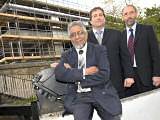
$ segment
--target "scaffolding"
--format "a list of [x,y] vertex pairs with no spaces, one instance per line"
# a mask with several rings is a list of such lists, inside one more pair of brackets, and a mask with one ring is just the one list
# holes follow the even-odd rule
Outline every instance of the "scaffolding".
[[88,12],[67,7],[63,6],[55,5],[49,2],[50,0],[41,1],[39,0],[2,0],[0,3],[1,7],[0,12],[0,63],[4,63],[20,61],[48,60],[52,60],[59,59],[62,52],[72,46],[68,37],[67,32],[67,24],[72,21],[81,20],[89,28],[88,21],[89,21]]

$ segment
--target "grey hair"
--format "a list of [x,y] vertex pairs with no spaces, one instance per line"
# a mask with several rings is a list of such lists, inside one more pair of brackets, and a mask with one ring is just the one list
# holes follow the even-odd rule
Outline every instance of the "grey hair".
[[78,26],[82,28],[85,33],[87,33],[86,27],[84,25],[81,21],[74,21],[68,24],[68,30],[67,28],[68,34],[69,36],[70,34],[70,29],[75,26]]

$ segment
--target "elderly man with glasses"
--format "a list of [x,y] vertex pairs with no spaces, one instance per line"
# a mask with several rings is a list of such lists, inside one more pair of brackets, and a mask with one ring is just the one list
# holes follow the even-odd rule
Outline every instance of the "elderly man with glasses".
[[92,120],[93,113],[94,109],[96,110],[99,116],[102,120],[120,120],[120,115],[122,111],[120,100],[116,91],[112,85],[109,79],[110,71],[109,64],[107,56],[107,51],[104,46],[92,44],[93,43],[87,43],[88,35],[85,26],[79,21],[74,21],[68,25],[68,34],[70,38],[73,45],[73,47],[67,51],[63,53],[60,61],[58,65],[56,66],[55,71],[55,76],[57,80],[65,83],[68,84],[68,92],[65,98],[64,105],[66,111],[73,114],[75,120]]

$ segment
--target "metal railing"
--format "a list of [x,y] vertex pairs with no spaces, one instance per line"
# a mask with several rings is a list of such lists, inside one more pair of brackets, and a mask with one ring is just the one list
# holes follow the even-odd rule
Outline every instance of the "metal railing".
[[0,74],[0,92],[1,94],[15,97],[20,98],[28,99],[33,97],[34,96],[35,96],[34,90],[32,84],[32,77],[33,79],[34,75],[12,75]]
[[0,34],[3,35],[3,34],[8,35],[16,35],[31,36],[35,36],[48,37],[63,36],[63,37],[68,39],[68,35],[66,31],[62,30],[55,30],[51,28],[49,29],[42,29],[34,28],[30,28],[20,27],[22,28],[18,27],[20,28],[8,26],[1,26],[1,32]]
[[[0,43],[0,48],[1,46],[0,53],[0,63],[2,63],[6,61],[16,61],[23,60],[39,60],[48,59],[59,58],[62,52],[65,50],[71,47],[71,46],[69,42],[64,42],[64,39],[68,38],[67,35],[68,34],[64,31],[57,30],[57,31],[48,30],[36,29],[22,28],[16,29],[16,27],[2,27],[1,34],[2,35]],[[54,38],[60,39],[59,41],[55,41]],[[22,38],[20,38],[25,36],[27,36],[26,39]],[[18,35],[17,37],[13,35]],[[19,40],[14,40],[14,39],[18,39]],[[28,40],[28,39],[32,39],[33,40]],[[33,36],[33,38],[30,37]]]

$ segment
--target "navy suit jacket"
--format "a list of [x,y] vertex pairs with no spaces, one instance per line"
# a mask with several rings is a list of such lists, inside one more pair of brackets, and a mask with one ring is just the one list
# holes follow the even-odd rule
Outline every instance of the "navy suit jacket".
[[[152,86],[152,76],[160,76],[160,53],[159,51],[157,39],[152,26],[148,25],[137,24],[136,28],[135,39],[135,56],[137,67],[139,77],[140,75],[141,81],[145,86]],[[123,36],[122,36],[124,44],[128,45],[127,44],[127,33],[125,29],[123,32]]]
[[[72,106],[74,103],[75,98],[76,100],[77,88],[77,84],[75,83],[80,82],[82,87],[82,88],[86,88],[90,87],[92,90],[94,97],[99,104],[106,110],[113,115],[117,115],[121,113],[122,111],[121,104],[118,96],[116,91],[110,82],[109,77],[110,72],[109,63],[107,57],[107,52],[104,46],[97,45],[90,43],[88,43],[87,47],[86,60],[86,67],[95,66],[97,66],[99,70],[98,72],[92,75],[85,76],[85,79],[83,79],[83,70],[77,68],[78,60],[78,56],[76,51],[74,47],[62,54],[61,60],[59,64],[55,69],[55,75],[56,79],[62,82],[66,82],[68,85],[68,91],[66,96],[64,105],[66,110],[72,113]],[[64,67],[64,63],[68,63],[72,68],[68,69]]]
[[[134,76],[130,61],[129,53],[126,44],[123,44],[121,33],[122,32],[112,29],[104,29],[103,37],[102,41],[102,45],[104,45],[106,47],[108,55],[108,57],[110,65],[110,77],[111,81],[116,89],[120,95],[120,97],[124,97],[124,78],[132,78]],[[95,43],[93,44],[98,44],[98,42],[92,30],[90,30],[88,36],[88,42]]]

